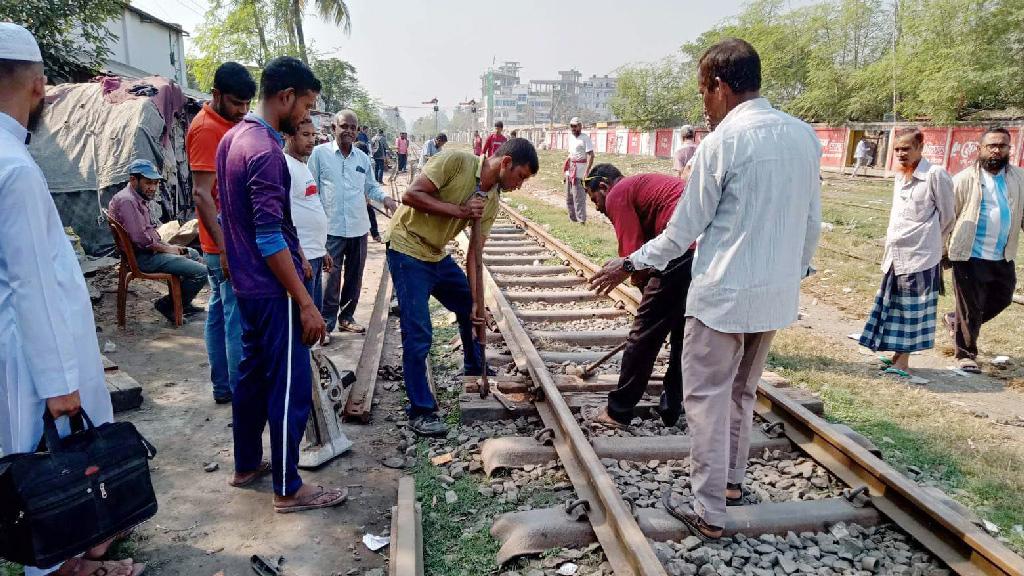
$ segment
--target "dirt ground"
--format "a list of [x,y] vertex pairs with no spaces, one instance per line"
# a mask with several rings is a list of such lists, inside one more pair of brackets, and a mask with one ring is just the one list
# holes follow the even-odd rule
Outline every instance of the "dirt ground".
[[[265,478],[248,489],[231,488],[226,484],[232,469],[231,407],[213,403],[203,334],[204,314],[177,330],[154,311],[151,303],[166,290],[157,283],[133,282],[129,298],[127,329],[117,329],[115,322],[115,293],[105,291],[117,283],[100,282],[105,294],[96,309],[101,347],[108,341],[117,347],[106,355],[144,387],[142,408],[117,415],[119,419],[132,421],[160,452],[152,464],[153,481],[160,506],[157,516],[136,531],[135,544],[128,549],[137,561],[148,562],[147,574],[173,576],[251,575],[250,558],[254,553],[274,559],[284,556],[284,575],[305,576],[382,574],[388,548],[374,554],[361,543],[364,532],[379,535],[387,531],[401,471],[381,466],[382,459],[396,454],[398,423],[405,420],[401,408],[404,398],[400,389],[389,393],[378,381],[371,425],[342,425],[355,447],[318,471],[301,473],[306,483],[349,488],[349,501],[335,509],[281,515],[273,512],[271,479]],[[367,323],[384,264],[384,246],[371,241],[357,321]],[[340,370],[355,369],[362,343],[362,336],[349,335],[336,339],[326,349]],[[395,343],[399,342],[397,322],[391,319],[382,365],[399,363]],[[204,306],[209,290],[204,289],[195,304]],[[210,462],[218,464],[219,469],[208,474],[203,468]],[[265,435],[266,458],[270,455]]]

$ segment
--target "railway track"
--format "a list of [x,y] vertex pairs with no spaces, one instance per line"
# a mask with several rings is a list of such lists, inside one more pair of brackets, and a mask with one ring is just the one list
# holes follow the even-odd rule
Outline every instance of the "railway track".
[[[605,394],[617,384],[617,357],[589,380],[580,379],[578,370],[624,340],[641,296],[637,289],[621,286],[605,298],[586,291],[585,282],[599,267],[506,205],[484,248],[486,300],[501,337],[489,347],[488,364],[506,369],[505,375],[491,379],[492,396],[481,400],[476,380],[466,377],[461,405],[464,419],[514,419],[536,414],[542,426],[533,436],[511,436],[485,439],[480,449],[484,472],[489,475],[505,470],[530,470],[556,459],[570,480],[575,496],[558,506],[514,512],[498,517],[491,532],[501,543],[498,562],[559,547],[581,547],[597,541],[616,575],[665,575],[663,542],[684,540],[686,529],[659,506],[656,492],[669,485],[678,496],[687,497],[688,439],[681,428],[653,432],[641,422],[639,432],[604,432],[590,427],[578,414],[584,405],[602,405]],[[752,439],[750,476],[797,471],[792,500],[777,501],[778,492],[759,489],[748,506],[731,507],[725,534],[776,534],[780,538],[893,523],[956,573],[1024,575],[1024,561],[973,522],[968,512],[940,492],[915,484],[881,460],[871,443],[847,428],[831,425],[821,418],[820,402],[767,371],[757,392],[756,417],[761,426]],[[638,470],[657,481],[630,484],[630,477]],[[648,393],[660,392],[659,376],[654,375]],[[645,400],[637,409],[650,410],[654,403]],[[461,249],[468,248],[468,239],[460,237]]]

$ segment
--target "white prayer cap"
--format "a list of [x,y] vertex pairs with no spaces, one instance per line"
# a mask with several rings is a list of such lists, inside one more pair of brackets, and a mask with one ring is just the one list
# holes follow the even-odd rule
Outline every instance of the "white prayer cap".
[[581,125],[580,119],[578,117],[574,117],[569,121],[570,126],[579,125]]
[[7,22],[0,22],[0,59],[34,62],[43,62],[42,56],[38,45],[32,33],[20,25]]

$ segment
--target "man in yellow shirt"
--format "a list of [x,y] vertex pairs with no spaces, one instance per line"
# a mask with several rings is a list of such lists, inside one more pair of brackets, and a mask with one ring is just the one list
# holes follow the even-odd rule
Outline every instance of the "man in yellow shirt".
[[491,157],[483,158],[461,151],[444,152],[433,159],[402,196],[403,204],[394,215],[388,239],[387,259],[399,302],[403,350],[403,370],[410,406],[407,410],[410,420],[410,429],[422,436],[445,436],[448,430],[438,416],[438,408],[427,381],[425,362],[432,340],[432,330],[428,301],[431,295],[457,316],[464,352],[464,374],[479,376],[486,367],[482,365],[480,345],[474,341],[472,317],[472,298],[467,276],[446,251],[446,245],[474,219],[480,219],[484,238],[488,235],[499,208],[499,192],[518,189],[524,181],[537,173],[539,166],[536,150],[528,140],[519,138],[506,141]]

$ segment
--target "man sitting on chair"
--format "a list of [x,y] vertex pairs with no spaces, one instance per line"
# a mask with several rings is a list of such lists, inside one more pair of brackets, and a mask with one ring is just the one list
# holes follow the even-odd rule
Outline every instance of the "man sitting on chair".
[[[191,248],[170,245],[163,242],[154,223],[147,203],[154,198],[160,182],[164,179],[150,160],[138,159],[129,164],[129,183],[112,198],[109,204],[109,216],[123,227],[133,245],[137,262],[140,270],[147,273],[168,273],[180,278],[183,313],[188,315],[202,310],[191,305],[194,296],[207,284],[207,270],[199,253]],[[173,303],[169,294],[154,302],[154,308],[170,321],[174,322]]]

